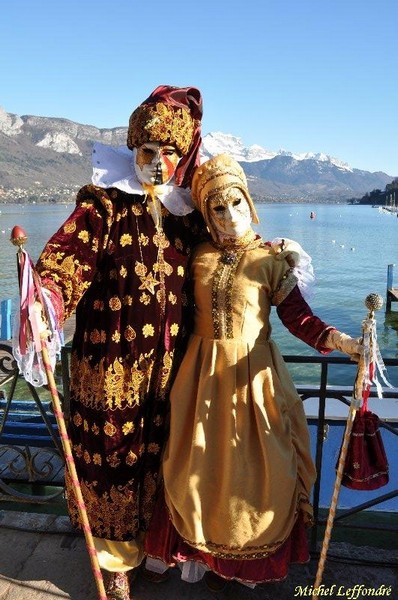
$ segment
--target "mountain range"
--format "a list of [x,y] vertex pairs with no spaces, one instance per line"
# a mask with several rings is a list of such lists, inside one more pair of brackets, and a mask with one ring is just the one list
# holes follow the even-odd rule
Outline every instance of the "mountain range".
[[[76,190],[91,179],[91,149],[94,141],[115,146],[125,145],[128,127],[101,129],[91,125],[84,125],[66,119],[12,114],[0,109],[0,202],[35,201],[51,200],[56,201],[71,200]],[[274,152],[257,145],[245,147],[241,139],[230,134],[213,132],[203,136],[202,155],[206,158],[225,151],[240,162],[247,176],[250,190],[255,201],[316,202],[341,202],[360,197],[375,189],[384,189],[394,178],[382,172],[372,172],[351,168],[348,164],[327,155],[314,153],[296,154],[282,150]]]

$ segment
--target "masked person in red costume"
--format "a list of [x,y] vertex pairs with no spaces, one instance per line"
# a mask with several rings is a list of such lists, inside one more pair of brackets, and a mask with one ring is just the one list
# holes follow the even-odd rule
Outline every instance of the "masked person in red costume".
[[[78,193],[75,210],[46,245],[36,265],[43,287],[53,306],[59,326],[76,310],[76,329],[72,344],[70,393],[71,407],[69,431],[78,474],[101,568],[111,573],[107,591],[109,599],[127,600],[130,596],[128,571],[140,564],[143,558],[142,539],[151,519],[162,451],[166,437],[169,413],[169,390],[178,359],[178,348],[181,341],[185,272],[192,245],[206,231],[202,217],[194,208],[189,189],[194,167],[199,164],[201,136],[202,99],[198,89],[160,86],[132,113],[129,123],[126,147],[115,148],[96,144],[93,153],[93,184],[84,186]],[[70,479],[66,473],[66,488],[69,513],[74,526],[80,526],[76,500]]]
[[258,221],[255,208],[248,191],[245,175],[239,164],[227,155],[219,155],[199,166],[193,177],[192,198],[205,219],[212,239],[197,246],[192,255],[190,268],[195,304],[194,327],[172,389],[170,433],[163,460],[164,493],[160,494],[145,545],[148,567],[160,573],[169,566],[179,563],[183,579],[194,582],[205,576],[213,590],[229,579],[251,585],[285,578],[291,562],[305,563],[309,558],[306,530],[312,519],[311,490],[316,474],[310,452],[309,435],[302,402],[272,336],[269,318],[272,305],[285,326],[296,336],[323,354],[338,349],[357,359],[362,350],[359,342],[329,326],[313,314],[303,296],[314,278],[310,258],[296,242],[279,239],[266,243],[250,226]]

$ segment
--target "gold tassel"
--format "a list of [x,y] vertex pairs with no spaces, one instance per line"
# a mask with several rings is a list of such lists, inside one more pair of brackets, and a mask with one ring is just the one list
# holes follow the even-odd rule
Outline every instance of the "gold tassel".
[[148,207],[154,223],[157,230],[162,230],[162,214],[161,210],[162,206],[161,203],[156,194],[157,190],[160,186],[156,186],[143,183],[143,188],[148,198]]

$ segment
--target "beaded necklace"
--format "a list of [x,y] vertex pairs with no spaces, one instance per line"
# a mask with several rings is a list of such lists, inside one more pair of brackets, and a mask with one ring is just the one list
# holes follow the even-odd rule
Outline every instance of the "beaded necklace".
[[212,245],[216,248],[221,251],[220,262],[224,264],[232,264],[239,260],[245,251],[258,247],[262,242],[262,238],[258,236],[251,228],[243,236],[232,238],[225,238],[220,242],[212,241]]

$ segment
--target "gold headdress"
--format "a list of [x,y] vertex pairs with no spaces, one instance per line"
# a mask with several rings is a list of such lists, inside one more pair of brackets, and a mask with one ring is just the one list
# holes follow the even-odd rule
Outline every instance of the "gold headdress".
[[175,178],[177,185],[188,187],[191,181],[193,170],[199,163],[199,153],[201,142],[202,99],[200,91],[193,87],[180,88],[162,85],[157,87],[143,103],[137,107],[130,117],[127,137],[127,145],[130,150],[148,142],[158,142],[175,146],[182,156],[176,170]]
[[208,202],[210,198],[231,188],[237,188],[242,191],[249,205],[253,223],[259,222],[256,210],[252,199],[249,193],[245,174],[240,164],[227,154],[221,154],[215,156],[198,167],[195,171],[193,176],[191,189],[193,202],[198,210],[202,213],[206,223],[212,234],[214,234],[209,214]]
[[160,102],[153,104],[144,104],[139,106],[132,114],[130,118],[128,131],[127,146],[131,149],[148,142],[154,142],[169,143],[176,147],[182,156],[187,154],[191,145],[195,127],[195,121],[191,116],[189,111],[185,108],[176,108]]

